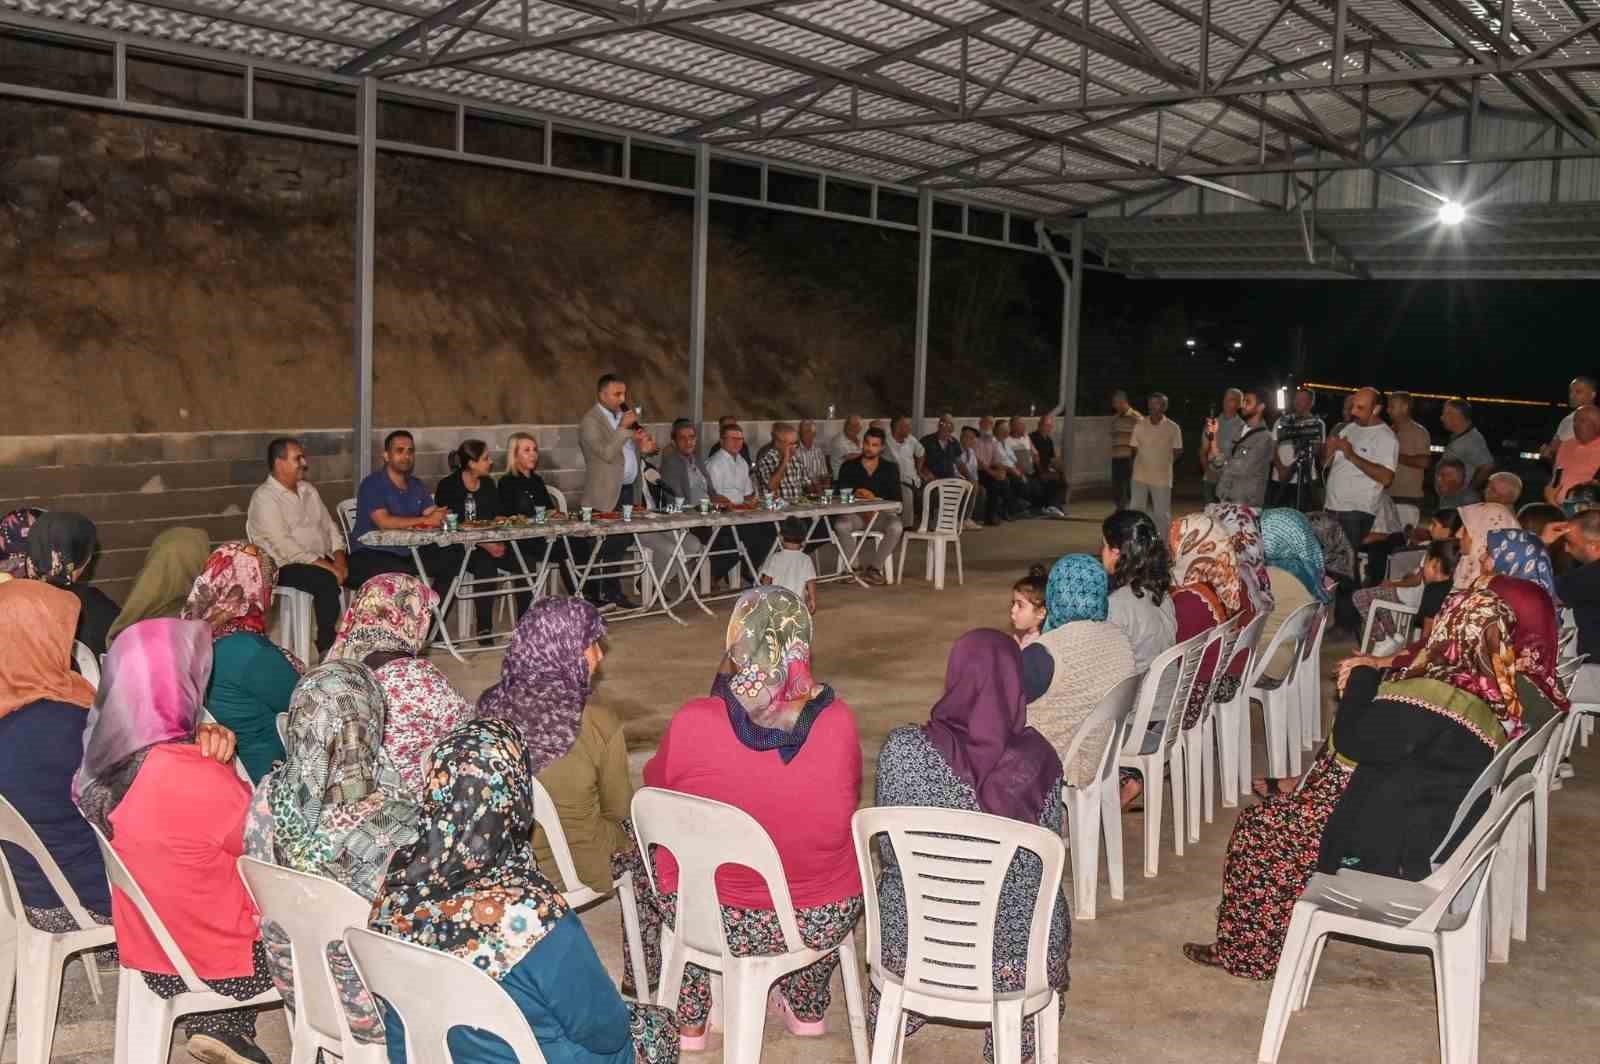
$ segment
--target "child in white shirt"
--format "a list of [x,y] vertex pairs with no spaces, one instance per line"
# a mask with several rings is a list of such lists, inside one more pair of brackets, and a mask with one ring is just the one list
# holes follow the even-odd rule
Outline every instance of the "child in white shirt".
[[791,517],[780,523],[781,550],[771,553],[761,569],[760,582],[764,585],[774,585],[786,588],[802,598],[810,612],[814,614],[816,609],[815,588],[816,572],[813,560],[804,550],[809,523],[799,518]]

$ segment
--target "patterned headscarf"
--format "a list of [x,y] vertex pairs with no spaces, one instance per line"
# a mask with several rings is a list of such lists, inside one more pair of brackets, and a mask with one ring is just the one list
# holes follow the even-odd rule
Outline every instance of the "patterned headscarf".
[[372,577],[358,590],[341,619],[336,637],[328,653],[328,660],[347,660],[363,662],[372,654],[416,655],[421,651],[432,621],[432,610],[438,600],[437,594],[417,577],[407,574],[387,573]]
[[205,621],[212,630],[214,641],[240,631],[266,636],[266,620],[276,579],[276,565],[269,556],[252,544],[231,541],[220,546],[211,553],[202,572],[195,580],[181,615],[184,619]]
[[1507,507],[1497,503],[1479,503],[1460,507],[1458,511],[1464,532],[1470,537],[1471,549],[1462,551],[1454,575],[1453,586],[1457,591],[1471,587],[1483,576],[1489,575],[1483,563],[1489,552],[1488,537],[1492,531],[1520,529],[1515,516]]
[[102,665],[100,686],[86,725],[84,759],[73,781],[73,795],[84,815],[109,838],[113,835],[108,817],[132,785],[149,749],[157,744],[191,741],[202,718],[204,697],[212,666],[212,640],[204,623],[163,618],[143,621],[128,628],[110,649]]
[[[1522,707],[1516,687],[1517,653],[1513,642],[1517,616],[1509,604],[1485,586],[1452,596],[1440,613],[1428,641],[1409,664],[1396,670],[1393,681],[1380,686],[1380,695],[1414,703],[1457,720],[1494,750],[1521,732]],[[1484,703],[1502,726],[1498,734],[1481,715],[1472,713],[1472,705],[1457,698],[1418,698],[1404,680],[1434,680]]]
[[287,760],[261,782],[271,814],[276,863],[293,870],[332,878],[370,897],[393,850],[417,840],[416,804],[380,744],[385,721],[383,695],[370,670],[352,661],[328,661],[307,673],[296,687],[290,701],[285,741]]
[[33,525],[42,511],[32,508],[19,508],[0,517],[0,574],[22,579],[27,576],[27,556],[26,543]]
[[799,753],[817,717],[833,702],[832,689],[815,683],[811,671],[812,617],[799,597],[782,587],[767,586],[745,591],[735,603],[726,632],[724,662],[713,681],[711,694],[723,700],[736,735],[744,745],[756,750],[778,750],[785,765]]
[[1237,573],[1246,599],[1256,614],[1270,613],[1275,605],[1265,556],[1259,511],[1250,507],[1233,504],[1211,504],[1206,511],[1213,514],[1231,535]]
[[991,629],[975,629],[958,638],[949,655],[944,694],[932,710],[923,731],[956,776],[972,787],[982,811],[1036,825],[1046,802],[1060,802],[1057,789],[1063,770],[1059,755],[1045,738],[1027,724],[1026,696],[1022,687],[1021,651],[1011,637]]
[[529,771],[536,775],[571,750],[579,734],[584,707],[593,687],[584,652],[606,634],[607,624],[594,606],[580,598],[556,596],[539,599],[522,615],[503,660],[500,680],[480,695],[477,716],[510,721],[520,729],[531,759]]
[[1052,567],[1047,582],[1045,600],[1047,614],[1042,630],[1050,631],[1070,622],[1079,620],[1104,621],[1108,615],[1109,578],[1100,560],[1085,554],[1070,554],[1062,557]]
[[88,708],[95,700],[95,689],[71,668],[74,635],[81,606],[75,596],[68,592],[34,581],[22,580],[0,584],[0,718],[34,701],[53,700]]
[[368,922],[374,931],[460,957],[497,980],[504,978],[570,910],[557,888],[538,871],[532,849],[534,818],[527,749],[517,728],[506,721],[479,719],[448,735],[435,749],[419,816],[417,841],[394,852]]
[[1497,575],[1489,580],[1488,587],[1511,607],[1516,616],[1516,626],[1513,639],[1516,650],[1518,672],[1535,684],[1556,709],[1564,711],[1570,708],[1570,700],[1563,684],[1555,671],[1559,656],[1559,620],[1552,600],[1542,587],[1526,579]]
[[1488,533],[1487,542],[1493,573],[1526,580],[1538,585],[1554,600],[1556,593],[1553,565],[1548,550],[1538,535],[1520,528],[1495,530]]
[[27,577],[65,588],[74,584],[77,570],[88,563],[95,549],[96,531],[94,524],[81,514],[63,511],[47,511],[39,515],[27,537]]
[[426,754],[440,738],[475,717],[474,706],[462,697],[444,674],[430,662],[422,658],[406,656],[385,663],[373,671],[385,697],[387,712],[383,730],[382,745],[398,772],[408,795],[419,796],[425,784]]
[[1330,598],[1324,584],[1325,569],[1322,547],[1305,515],[1296,510],[1285,508],[1265,510],[1261,520],[1262,539],[1267,563],[1294,575],[1319,602],[1327,602]]
[[1351,580],[1357,579],[1358,571],[1355,550],[1338,521],[1325,511],[1317,511],[1306,515],[1307,520],[1323,549],[1325,569],[1329,574]]
[[126,628],[143,620],[160,617],[178,618],[196,578],[205,566],[210,550],[208,536],[202,528],[176,527],[164,530],[152,541],[143,564],[118,616],[108,631],[108,640],[113,640]]
[[1170,534],[1170,547],[1173,558],[1173,584],[1175,588],[1194,590],[1223,609],[1224,615],[1218,621],[1231,618],[1242,610],[1247,598],[1238,569],[1233,537],[1227,527],[1212,513],[1189,513],[1173,523]]

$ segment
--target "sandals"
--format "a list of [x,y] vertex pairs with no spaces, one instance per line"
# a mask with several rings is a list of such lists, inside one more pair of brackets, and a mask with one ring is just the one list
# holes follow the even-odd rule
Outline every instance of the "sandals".
[[1201,966],[1221,969],[1224,967],[1217,957],[1214,944],[1185,943],[1182,947],[1183,954],[1188,960]]
[[789,1033],[798,1037],[820,1037],[826,1033],[826,1024],[824,1019],[810,1020],[802,1020],[795,1013],[778,987],[774,986],[769,994],[768,1006],[770,1012],[774,1012],[781,1016]]

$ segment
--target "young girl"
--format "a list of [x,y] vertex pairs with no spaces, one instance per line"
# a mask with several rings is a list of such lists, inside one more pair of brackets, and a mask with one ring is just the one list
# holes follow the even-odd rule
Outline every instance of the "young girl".
[[[1412,641],[1419,635],[1424,639],[1431,630],[1432,624],[1452,588],[1455,569],[1460,556],[1460,544],[1457,539],[1436,540],[1429,545],[1423,564],[1411,578],[1384,585],[1392,588],[1397,602],[1417,608],[1416,619],[1418,627],[1413,633]],[[1374,637],[1371,652],[1374,656],[1385,657],[1399,652],[1407,644],[1392,627],[1389,634],[1382,638]],[[1380,616],[1387,614],[1392,618],[1392,611],[1381,611]]]
[[1027,574],[1013,585],[1010,617],[1014,636],[1020,647],[1026,647],[1039,638],[1043,622],[1046,616],[1045,597],[1049,571],[1044,565],[1033,565]]

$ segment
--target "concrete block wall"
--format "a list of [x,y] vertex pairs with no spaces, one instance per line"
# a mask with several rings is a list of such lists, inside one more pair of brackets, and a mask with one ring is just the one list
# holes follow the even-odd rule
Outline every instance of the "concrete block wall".
[[[141,566],[150,542],[167,527],[185,525],[203,528],[214,543],[244,538],[245,516],[251,494],[266,474],[265,453],[271,437],[292,434],[304,442],[310,463],[310,476],[330,507],[353,494],[351,430],[307,429],[278,431],[40,436],[0,436],[0,514],[21,506],[78,511],[93,519],[98,529],[100,552],[91,574],[95,584],[120,601]],[[448,454],[465,438],[485,439],[502,467],[505,441],[513,431],[529,431],[540,442],[541,472],[549,483],[570,494],[582,487],[583,471],[576,424],[408,427],[417,441],[416,475],[430,485],[448,473]],[[1109,418],[1077,418],[1073,478],[1075,490],[1109,482]],[[769,441],[773,421],[743,422],[752,451]],[[818,438],[825,443],[842,431],[842,420],[818,422]],[[647,426],[664,448],[669,440],[670,422],[648,422]],[[716,422],[707,422],[700,431],[702,451],[715,439]],[[388,427],[375,431],[371,449],[376,457]],[[921,432],[932,432],[937,419],[928,418]],[[974,416],[958,418],[958,424],[976,423]]]

